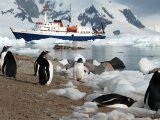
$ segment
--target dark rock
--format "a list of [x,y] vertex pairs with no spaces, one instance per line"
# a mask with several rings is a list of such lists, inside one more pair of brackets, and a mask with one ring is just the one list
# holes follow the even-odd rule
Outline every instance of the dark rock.
[[131,24],[141,29],[146,27],[134,16],[134,15],[131,10],[127,9],[123,9],[125,10],[121,11],[124,15],[125,16],[127,21]]
[[55,45],[53,49],[57,50],[62,49],[70,49],[74,50],[85,49],[85,48],[80,47],[76,47],[72,46],[74,47],[70,46],[60,45]]
[[[46,4],[47,4],[49,8],[48,9],[48,17],[54,19],[67,20],[68,22],[70,18],[69,13],[70,15],[70,10],[69,9],[65,11],[61,11],[63,10],[63,3],[58,4],[58,3],[51,1],[47,1]],[[62,7],[62,10],[60,11],[55,9],[56,6]],[[42,11],[41,14],[44,14],[44,11]]]
[[104,72],[105,70],[105,66],[101,64],[101,65],[95,67],[94,71],[92,72],[95,74],[100,74]]
[[66,69],[72,68],[74,66],[75,62],[73,59],[68,59],[67,62],[68,60],[68,64],[64,67],[66,67]]
[[93,60],[91,59],[86,60],[86,63],[84,64],[89,70],[91,72],[95,74],[100,74],[106,71],[114,71],[114,69],[110,63],[106,61],[102,63],[98,66],[93,65]]
[[103,11],[111,18],[113,19],[114,17],[103,7],[102,6]]
[[[79,21],[81,21],[81,25],[84,26],[86,26],[89,22],[93,28],[96,29],[101,30],[102,28],[101,23],[103,23],[104,30],[106,26],[113,23],[111,22],[113,21],[111,21],[107,19],[101,15],[100,14],[96,9],[93,4],[90,8],[86,9],[84,13],[79,15],[78,18]],[[88,17],[92,14],[95,14],[92,18]]]
[[[115,69],[121,70],[125,68],[125,67],[124,63],[118,58],[116,57],[114,58],[110,61],[106,61],[111,64],[114,69],[117,70]],[[102,63],[103,63],[103,62],[102,61]]]
[[26,0],[28,1],[24,0],[15,0],[17,5],[18,5],[18,9],[22,12],[18,13],[17,14],[16,12],[15,17],[21,18],[21,20],[29,19],[28,20],[29,22],[33,22],[31,18],[34,17],[34,18],[38,18],[39,16],[39,11],[38,7],[35,2],[34,0]]
[[87,61],[83,64],[89,69],[90,72],[94,73],[94,71],[96,67],[96,66],[93,65],[93,59],[90,59],[86,60]]
[[116,30],[114,31],[113,32],[114,35],[119,35],[120,34],[120,30]]
[[44,4],[45,2],[45,0],[39,0],[40,5],[41,4]]

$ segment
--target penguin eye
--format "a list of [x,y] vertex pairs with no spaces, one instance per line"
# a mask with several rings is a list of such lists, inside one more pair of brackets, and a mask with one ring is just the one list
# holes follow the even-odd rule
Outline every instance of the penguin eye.
[[129,99],[128,97],[128,101],[131,101],[130,97]]

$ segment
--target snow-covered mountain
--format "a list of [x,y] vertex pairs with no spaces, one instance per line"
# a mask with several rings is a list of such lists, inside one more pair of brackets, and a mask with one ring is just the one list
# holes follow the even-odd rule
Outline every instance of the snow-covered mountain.
[[82,1],[74,0],[21,0],[4,0],[6,1],[1,1],[0,8],[1,13],[0,14],[0,25],[2,30],[0,30],[0,35],[3,36],[12,36],[9,28],[11,27],[26,28],[30,29],[29,28],[33,27],[35,21],[39,19],[43,19],[44,15],[43,6],[47,4],[49,8],[48,13],[48,17],[54,19],[61,19],[66,25],[69,24],[69,20],[71,20],[71,23],[75,25],[90,26],[94,27],[96,29],[101,30],[102,28],[102,24],[105,29],[106,34],[113,34],[113,31],[117,31],[118,30],[122,33],[128,32],[131,33],[138,33],[142,31],[145,27],[135,16],[132,12],[128,7],[115,2],[114,0],[80,0]]

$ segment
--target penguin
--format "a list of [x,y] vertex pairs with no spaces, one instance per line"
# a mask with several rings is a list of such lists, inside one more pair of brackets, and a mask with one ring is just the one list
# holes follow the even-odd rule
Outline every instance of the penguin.
[[13,52],[8,51],[5,56],[4,58],[4,62],[2,66],[2,74],[3,74],[7,77],[11,77],[16,78],[17,68],[16,60],[15,59],[12,53]]
[[73,70],[73,76],[75,80],[79,81],[83,79],[84,77],[84,67],[83,60],[84,59],[80,58],[75,62]]
[[97,106],[101,107],[105,106],[115,108],[121,107],[122,108],[127,108],[131,106],[132,104],[136,102],[136,101],[131,98],[118,94],[114,93],[110,94],[102,95],[92,100],[92,102],[96,102],[97,104]]
[[36,77],[38,72],[39,66],[37,62],[40,57],[42,57],[46,58],[46,55],[50,52],[48,51],[42,51],[40,55],[38,57],[34,63],[34,74]]
[[1,53],[0,54],[0,66],[2,71],[2,66],[4,62],[5,55],[7,54],[9,48],[13,46],[4,46],[2,49]]
[[37,64],[39,65],[38,74],[39,80],[39,84],[44,85],[45,85],[49,86],[52,80],[53,76],[53,66],[50,60],[47,60],[47,59],[43,57],[39,57],[37,60]]
[[147,104],[151,110],[158,111],[159,108],[160,110],[160,94],[159,96],[160,92],[160,71],[156,71],[153,75],[150,81],[147,89],[145,95],[144,100],[144,104]]

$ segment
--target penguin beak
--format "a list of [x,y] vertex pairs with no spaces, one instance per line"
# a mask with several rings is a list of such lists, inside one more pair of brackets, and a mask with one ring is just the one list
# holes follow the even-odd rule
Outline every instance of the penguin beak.
[[51,52],[49,51],[45,51],[47,54]]

